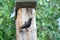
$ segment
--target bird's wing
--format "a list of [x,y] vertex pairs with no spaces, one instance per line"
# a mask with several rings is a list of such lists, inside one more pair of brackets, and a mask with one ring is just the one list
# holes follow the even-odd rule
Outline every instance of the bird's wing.
[[29,21],[27,21],[26,20],[25,25],[29,24]]
[[27,20],[21,27],[23,28],[29,24],[29,22]]

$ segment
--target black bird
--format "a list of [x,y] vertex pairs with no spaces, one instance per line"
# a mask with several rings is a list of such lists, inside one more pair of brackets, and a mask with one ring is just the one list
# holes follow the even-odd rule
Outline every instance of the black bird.
[[29,18],[28,21],[26,21],[24,25],[22,25],[20,29],[28,29],[31,25],[32,18]]

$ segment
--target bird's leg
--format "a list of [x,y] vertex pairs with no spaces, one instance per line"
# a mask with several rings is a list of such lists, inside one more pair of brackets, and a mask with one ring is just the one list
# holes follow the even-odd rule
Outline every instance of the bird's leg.
[[26,30],[27,31],[29,31],[27,27]]
[[19,28],[19,30],[18,28],[19,32],[22,32],[23,30]]
[[20,28],[20,32],[23,32],[22,28],[21,30]]

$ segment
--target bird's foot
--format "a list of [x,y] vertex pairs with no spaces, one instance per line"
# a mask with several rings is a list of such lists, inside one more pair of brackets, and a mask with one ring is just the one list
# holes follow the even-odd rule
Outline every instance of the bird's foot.
[[23,32],[23,30],[18,31],[21,32]]
[[27,32],[30,30],[26,29]]

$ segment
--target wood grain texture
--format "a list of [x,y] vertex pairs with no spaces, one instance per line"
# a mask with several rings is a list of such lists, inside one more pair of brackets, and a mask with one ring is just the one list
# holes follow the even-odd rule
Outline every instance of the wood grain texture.
[[[18,15],[16,21],[16,34],[17,38],[16,36],[17,40],[37,40],[37,37],[36,30],[37,32],[36,27],[35,14],[35,9],[31,8],[20,8],[17,13],[18,13]],[[27,32],[26,29],[22,29],[22,32],[20,32],[21,29],[20,28],[25,22],[26,21],[31,17],[33,17],[33,18],[30,28],[29,27]]]

